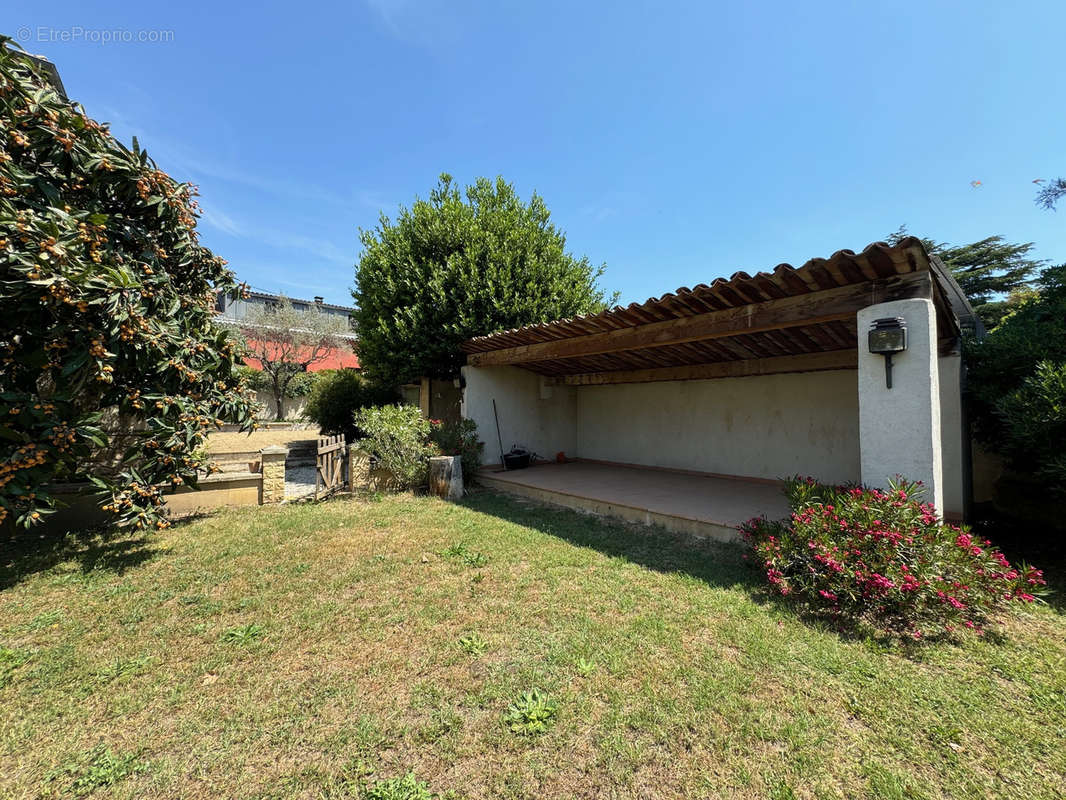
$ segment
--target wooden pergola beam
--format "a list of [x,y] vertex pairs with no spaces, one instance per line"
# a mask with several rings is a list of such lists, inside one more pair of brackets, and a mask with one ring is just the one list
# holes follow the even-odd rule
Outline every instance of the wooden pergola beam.
[[863,307],[892,300],[932,297],[932,280],[929,272],[924,270],[907,274],[715,311],[687,317],[644,324],[610,331],[468,354],[468,364],[475,366],[512,365],[546,360],[582,357],[638,349],[651,348],[798,326],[853,319],[856,312]]
[[857,369],[857,349],[844,350],[764,358],[728,361],[707,364],[632,370],[608,371],[561,376],[552,380],[555,385],[581,386],[632,383],[718,379],[787,373],[850,369]]

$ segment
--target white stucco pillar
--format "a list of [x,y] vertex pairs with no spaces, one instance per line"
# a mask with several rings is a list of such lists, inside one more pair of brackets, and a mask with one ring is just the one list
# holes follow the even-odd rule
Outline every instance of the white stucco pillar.
[[[929,299],[908,299],[873,305],[859,311],[857,315],[858,339],[858,378],[861,478],[865,485],[882,488],[898,473],[911,480],[921,480],[927,489],[924,501],[934,503],[939,512],[943,510],[943,476],[939,380],[935,307]],[[893,356],[892,389],[886,388],[884,356],[869,353],[867,333],[875,318],[904,317],[908,333],[908,349]]]

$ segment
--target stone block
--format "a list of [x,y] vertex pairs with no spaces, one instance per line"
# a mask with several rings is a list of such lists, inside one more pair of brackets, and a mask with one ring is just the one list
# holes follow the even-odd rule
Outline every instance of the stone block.
[[430,492],[439,497],[450,500],[458,500],[462,498],[464,489],[461,460],[460,456],[441,456],[429,458],[429,482]]
[[260,450],[260,459],[262,474],[262,498],[261,502],[265,504],[282,502],[285,497],[285,465],[288,454],[288,448],[281,445],[276,445]]

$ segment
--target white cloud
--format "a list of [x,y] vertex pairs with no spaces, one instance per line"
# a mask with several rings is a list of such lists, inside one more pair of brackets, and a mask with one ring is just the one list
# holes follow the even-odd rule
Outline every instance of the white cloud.
[[354,244],[352,249],[346,251],[325,237],[292,232],[283,228],[251,224],[214,206],[205,205],[202,210],[201,219],[203,223],[222,233],[279,249],[294,250],[306,255],[312,255],[322,261],[349,266],[353,266],[355,259]]
[[386,29],[396,38],[407,43],[422,46],[439,48],[443,45],[449,45],[458,40],[462,32],[460,21],[463,15],[453,0],[365,0],[366,4],[378,17]]
[[601,222],[612,216],[616,213],[616,209],[610,206],[586,205],[579,210],[580,214],[591,217],[595,222]]
[[352,267],[355,261],[355,251],[347,253],[332,242],[322,238],[290,233],[282,230],[266,229],[258,229],[250,232],[247,236],[270,246],[295,250],[317,256],[321,260]]
[[[350,203],[349,199],[320,185],[267,174],[259,171],[247,171],[219,162],[213,158],[206,158],[192,151],[185,145],[149,131],[124,113],[112,107],[106,107],[105,112],[114,125],[128,131],[160,166],[165,171],[177,180],[190,180],[195,183],[200,178],[206,177],[260,191],[281,197],[311,200],[319,204],[324,202],[347,207]],[[230,139],[237,135],[230,130]]]
[[206,224],[213,228],[222,232],[233,236],[237,236],[241,235],[241,228],[232,217],[220,211],[210,209],[204,206],[201,216],[201,220]]

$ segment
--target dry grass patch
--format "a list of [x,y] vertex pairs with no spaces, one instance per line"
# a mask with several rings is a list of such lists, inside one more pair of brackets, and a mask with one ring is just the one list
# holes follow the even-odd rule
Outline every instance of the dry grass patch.
[[[1060,797],[1066,771],[1066,622],[1055,608],[1036,608],[1011,618],[1004,639],[930,648],[913,657],[804,624],[765,597],[733,547],[687,545],[617,524],[482,493],[457,506],[409,496],[227,513],[152,535],[21,543],[7,558],[0,587],[0,797],[38,796],[323,798],[356,797],[424,781],[434,794],[473,798],[872,797]],[[533,735],[516,735],[508,710],[535,688],[555,710],[527,703],[547,723]]]

